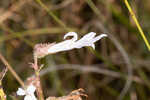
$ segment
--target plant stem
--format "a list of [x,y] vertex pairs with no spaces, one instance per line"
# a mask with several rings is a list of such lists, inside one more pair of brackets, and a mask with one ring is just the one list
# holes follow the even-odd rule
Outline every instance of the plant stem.
[[44,100],[44,98],[41,84],[40,79],[40,74],[39,73],[40,69],[39,71],[38,61],[37,57],[34,56],[34,67],[36,78],[36,84],[37,90],[36,90],[38,98],[40,99],[38,100]]
[[12,74],[20,84],[24,89],[25,87],[24,83],[18,75],[14,70],[3,56],[0,52],[0,58],[1,60]]
[[144,33],[135,15],[127,0],[124,0],[125,4],[129,11],[132,17],[132,18],[134,21],[143,39],[145,43],[148,48],[149,52],[150,50],[150,45],[145,35],[144,34]]

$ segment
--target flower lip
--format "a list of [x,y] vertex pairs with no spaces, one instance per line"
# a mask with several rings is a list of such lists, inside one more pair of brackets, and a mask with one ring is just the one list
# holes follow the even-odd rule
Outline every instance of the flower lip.
[[68,33],[64,35],[64,39],[65,39],[69,36],[73,36],[74,37],[70,40],[76,41],[78,38],[78,37],[76,32],[68,32]]

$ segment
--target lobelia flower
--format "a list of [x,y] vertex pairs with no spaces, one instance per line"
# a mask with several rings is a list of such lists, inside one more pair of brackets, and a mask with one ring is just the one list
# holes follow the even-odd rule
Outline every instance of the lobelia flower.
[[76,48],[78,49],[86,46],[90,46],[94,49],[95,49],[95,45],[94,43],[101,39],[101,38],[106,37],[108,36],[105,34],[103,34],[96,36],[96,33],[95,32],[91,32],[82,37],[79,41],[78,38],[78,37],[76,32],[68,32],[68,33],[64,35],[64,39],[65,39],[70,36],[72,36],[72,38],[68,40],[65,40],[61,42],[56,44],[57,43],[45,44],[37,44],[34,49],[34,56],[38,57],[36,58],[41,58],[49,54],[57,53],[58,52],[71,50]]
[[28,86],[26,90],[22,89],[23,88],[18,88],[17,93],[17,95],[24,96],[25,94],[24,100],[37,100],[34,94],[34,93],[36,89],[36,87],[35,86],[31,84],[31,85]]

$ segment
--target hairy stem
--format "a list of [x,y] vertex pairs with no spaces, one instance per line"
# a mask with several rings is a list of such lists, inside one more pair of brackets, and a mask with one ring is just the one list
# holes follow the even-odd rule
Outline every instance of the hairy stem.
[[41,84],[40,79],[40,73],[39,75],[40,69],[38,65],[38,61],[37,57],[34,56],[34,67],[36,78],[36,84],[37,90],[36,90],[38,98],[40,99],[38,100],[44,100],[44,98]]

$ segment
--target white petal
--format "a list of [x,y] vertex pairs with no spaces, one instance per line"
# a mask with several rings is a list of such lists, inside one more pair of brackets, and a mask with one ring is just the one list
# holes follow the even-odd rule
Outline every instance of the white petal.
[[91,32],[82,37],[81,39],[77,41],[78,35],[77,37],[77,33],[73,32],[68,32],[64,37],[65,40],[68,36],[73,36],[73,37],[72,39],[63,41],[52,46],[48,49],[48,53],[50,53],[50,54],[59,52],[64,51],[70,50],[75,48],[79,48],[77,49],[87,46],[91,46],[94,50],[95,48],[95,47],[94,43],[102,38],[107,36],[106,34],[102,34],[98,36],[97,37],[95,32]]
[[84,36],[79,40],[76,42],[76,46],[74,47],[79,48],[81,48],[85,46],[92,46],[93,44],[93,42],[92,41],[96,34],[97,33],[91,32],[89,33]]
[[95,45],[93,44],[90,46],[94,49],[95,49]]
[[[91,39],[95,37],[96,33],[95,32],[91,32],[89,33],[84,36],[83,35],[83,39]],[[82,38],[81,37],[81,39],[82,39]]]
[[103,34],[96,36],[93,40],[93,42],[95,42],[99,40],[104,37],[107,37],[107,34]]
[[32,97],[30,95],[26,95],[24,98],[24,100],[32,100]]
[[75,47],[76,48],[81,48],[85,46],[91,46],[94,50],[95,48],[95,47],[94,43],[99,40],[103,37],[104,37],[108,36],[106,34],[102,34],[98,36],[95,37],[96,33],[92,32],[89,33],[82,38],[76,42]]
[[38,100],[34,97],[36,96],[26,95],[24,98],[24,100]]
[[73,36],[74,37],[70,40],[76,41],[78,38],[78,37],[76,32],[68,32],[68,33],[64,35],[64,39],[65,39],[69,36]]
[[29,85],[26,91],[28,94],[33,94],[35,92],[36,88],[35,86],[31,84],[32,85]]
[[19,96],[25,95],[25,92],[22,88],[18,88],[17,93],[17,95],[21,95]]
[[74,48],[74,46],[75,42],[72,40],[65,40],[65,41],[58,43],[52,46],[48,49],[48,53],[57,53],[58,52],[70,50]]

